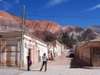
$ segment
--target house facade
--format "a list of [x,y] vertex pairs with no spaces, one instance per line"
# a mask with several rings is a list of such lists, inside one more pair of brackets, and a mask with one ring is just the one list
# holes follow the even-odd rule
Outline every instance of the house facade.
[[27,59],[29,48],[31,51],[31,56],[32,64],[39,63],[37,62],[41,61],[41,56],[42,58],[43,53],[47,53],[46,54],[48,57],[48,53],[47,44],[36,39],[29,36],[25,34],[22,35],[22,32],[2,32],[1,34],[0,32],[0,36],[3,36],[1,37],[0,38],[0,65],[5,66],[11,66],[22,67],[27,66]]
[[34,64],[40,61],[41,59],[42,54],[45,53],[48,55],[47,46],[47,44],[39,39],[38,39],[31,34],[32,33],[27,31],[29,30],[23,31],[21,30],[23,30],[21,26],[20,25],[16,26],[18,25],[14,26],[15,25],[11,26],[13,25],[0,25],[0,65],[3,66],[9,66],[22,67],[27,66],[27,57],[29,49],[31,50],[31,56],[32,64]]
[[28,28],[23,28],[22,26],[18,25],[4,25],[0,24],[0,66],[8,66],[12,67],[10,66],[19,67],[26,67],[27,65],[27,58],[29,50],[31,50],[31,57],[32,63],[33,65],[41,61],[43,53],[46,53],[47,56],[49,56],[49,52],[52,52],[53,56],[60,56],[63,50],[64,50],[64,46],[57,41],[56,40],[54,44],[52,43],[48,45],[49,44],[45,42],[32,35],[32,31],[31,33],[29,29],[28,31]]
[[100,67],[100,38],[99,38],[86,42],[81,43],[80,46],[78,46],[75,52],[76,52],[75,55],[76,53],[76,58],[83,62],[84,62],[84,64],[91,66],[93,66]]
[[56,40],[57,41],[54,41],[50,43],[48,43],[48,56],[50,60],[52,60],[56,57],[59,56],[63,55],[62,54],[65,50],[65,49],[64,45],[63,45]]

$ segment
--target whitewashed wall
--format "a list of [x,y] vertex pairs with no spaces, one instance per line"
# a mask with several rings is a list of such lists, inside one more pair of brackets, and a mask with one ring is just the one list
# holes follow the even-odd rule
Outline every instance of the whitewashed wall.
[[64,46],[57,41],[56,40],[56,44],[57,45],[53,46],[52,42],[49,47],[49,51],[53,52],[57,55],[55,56],[61,56],[61,54],[64,50]]
[[[24,53],[23,54],[24,60],[23,58],[24,64],[25,66],[27,63],[27,59],[28,51],[29,47],[31,50],[35,50],[32,52],[34,52],[32,58],[34,62],[34,63],[38,62],[38,56],[42,57],[43,53],[46,53],[47,57],[48,55],[48,51],[47,44],[41,41],[34,38],[32,38],[28,36],[24,35],[23,45],[23,49]],[[38,54],[38,49],[40,52],[39,56]]]
[[55,51],[58,56],[61,56],[61,54],[64,50],[64,46],[57,41],[56,40],[56,44]]
[[48,51],[47,44],[38,40],[36,40],[37,46],[37,50],[41,51],[40,52],[39,56],[40,54],[40,57],[42,57],[42,56],[45,52],[48,57]]
[[[44,42],[40,40],[33,38],[32,38],[28,36],[24,35],[23,45],[23,49],[24,53],[23,51],[23,57],[24,65],[27,65],[27,57],[29,48],[32,49],[36,48],[35,49],[34,54],[32,55],[35,55],[31,58],[35,60],[33,61],[38,61],[39,55],[41,60],[42,58],[42,56],[45,52],[48,57],[48,48],[47,43]],[[55,47],[54,48],[52,44],[49,50],[51,50],[53,53],[53,49],[54,51],[57,55],[58,56],[60,56],[62,52],[63,48],[63,45],[58,42],[57,42]],[[39,52],[39,53],[38,54],[38,52]]]
[[24,56],[23,54],[24,60],[24,65],[28,64],[27,63],[28,50],[31,49],[33,50],[33,48],[35,44],[35,43],[31,37],[24,35],[23,46],[24,54],[23,52]]

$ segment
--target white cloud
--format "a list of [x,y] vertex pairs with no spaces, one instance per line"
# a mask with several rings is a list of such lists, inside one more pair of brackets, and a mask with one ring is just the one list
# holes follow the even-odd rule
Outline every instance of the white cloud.
[[94,6],[85,10],[81,11],[81,13],[92,11],[97,10],[95,9],[100,9],[100,4],[98,4]]
[[2,10],[8,10],[11,6],[9,3],[3,0],[0,0],[0,6]]
[[98,4],[94,6],[93,7],[88,9],[88,11],[92,11],[97,9],[100,8],[100,4]]
[[8,10],[12,8],[14,5],[19,4],[20,0],[14,0],[11,2],[9,2],[5,0],[0,0],[0,9],[4,10]]
[[65,2],[68,2],[70,0],[49,0],[49,2],[47,4],[48,8],[49,7],[61,4]]
[[1,3],[3,0],[0,0]]

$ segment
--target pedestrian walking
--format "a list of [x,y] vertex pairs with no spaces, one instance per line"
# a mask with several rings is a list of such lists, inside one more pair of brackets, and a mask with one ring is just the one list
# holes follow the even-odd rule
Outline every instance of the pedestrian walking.
[[28,53],[27,60],[27,70],[30,71],[30,67],[32,64],[31,55],[31,51],[30,48]]
[[41,72],[44,66],[45,67],[45,71],[47,71],[47,60],[48,60],[45,52],[42,57],[42,65],[40,69]]

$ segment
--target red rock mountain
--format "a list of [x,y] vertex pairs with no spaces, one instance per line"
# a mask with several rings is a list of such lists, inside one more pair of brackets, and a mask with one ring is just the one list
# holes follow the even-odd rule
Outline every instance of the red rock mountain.
[[[27,27],[32,29],[33,33],[33,35],[34,35],[43,40],[46,40],[47,38],[47,40],[51,38],[51,39],[55,39],[56,37],[60,36],[60,33],[68,32],[69,33],[75,31],[76,32],[80,32],[85,30],[80,27],[73,26],[69,25],[67,25],[64,27],[62,27],[58,24],[50,21],[42,20],[25,20],[25,24],[23,24]],[[0,25],[5,25],[14,26],[23,25],[22,22],[22,18],[20,17],[18,17],[12,14],[2,11],[0,11]]]
[[[38,37],[44,39],[45,36],[44,35],[45,30],[47,32],[48,31],[52,33],[53,34],[54,34],[60,31],[61,29],[60,25],[56,24],[56,23],[44,20],[25,20],[25,24],[28,28],[32,28],[33,34]],[[0,25],[22,25],[22,19],[21,18],[6,12],[2,11],[0,11]]]
[[[54,32],[54,33],[60,30],[61,28],[59,25],[53,22],[47,21],[41,20],[43,21],[37,20],[36,21],[30,20],[25,20],[25,24],[28,28],[29,27],[33,29],[33,31],[38,31],[36,30],[42,31],[46,31],[44,30],[49,31]],[[9,22],[7,23],[12,22],[17,24],[21,24],[22,23],[22,19],[16,16],[10,14],[6,12],[1,11],[0,14],[0,22],[1,20],[5,22],[3,23]],[[14,25],[15,25],[15,24],[14,23]]]
[[1,11],[0,14],[0,24],[4,25],[8,25],[12,24],[13,25],[18,24],[16,20],[15,20],[13,16],[6,12]]

